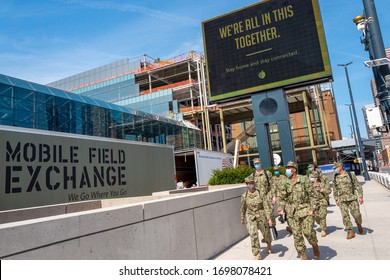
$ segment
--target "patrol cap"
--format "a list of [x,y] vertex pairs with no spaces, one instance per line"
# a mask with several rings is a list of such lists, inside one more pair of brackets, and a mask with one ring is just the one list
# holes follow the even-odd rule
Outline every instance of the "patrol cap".
[[274,168],[274,171],[278,171],[280,167],[281,166],[274,166],[273,170]]
[[247,183],[254,182],[254,178],[253,175],[251,175],[245,178],[245,183]]
[[334,163],[334,164],[333,168],[336,169],[334,168],[342,167],[343,169],[344,166],[342,162],[338,162]]
[[314,164],[310,164],[309,163],[308,168],[312,168],[314,170],[315,167]]
[[254,160],[253,158],[253,163],[256,164],[257,163],[261,163],[261,162],[259,158],[255,158]]
[[287,168],[291,167],[296,169],[297,171],[298,169],[298,167],[296,163],[292,161],[289,161],[286,166],[286,168]]

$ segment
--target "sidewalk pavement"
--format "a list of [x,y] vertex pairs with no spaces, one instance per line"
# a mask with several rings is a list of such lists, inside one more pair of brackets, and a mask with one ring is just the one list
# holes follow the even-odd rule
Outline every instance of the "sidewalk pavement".
[[[358,180],[363,185],[364,202],[360,207],[363,220],[362,226],[364,231],[362,235],[358,234],[356,224],[351,216],[351,220],[354,225],[355,238],[348,240],[346,238],[347,233],[343,225],[340,211],[333,198],[333,194],[331,194],[330,205],[328,208],[327,223],[327,237],[321,237],[319,227],[316,225],[317,236],[321,255],[320,260],[390,260],[390,190],[373,180],[365,182],[363,176],[358,176]],[[287,223],[282,224],[277,220],[278,239],[272,243],[273,253],[269,255],[265,243],[261,243],[261,255],[263,260],[300,260],[294,246],[293,237],[286,230]],[[252,260],[253,256],[251,252],[250,238],[249,236],[229,248],[214,258],[216,260]],[[313,259],[313,251],[311,246],[305,238],[307,249],[307,254],[309,259]],[[237,226],[246,226],[241,224],[237,220]]]

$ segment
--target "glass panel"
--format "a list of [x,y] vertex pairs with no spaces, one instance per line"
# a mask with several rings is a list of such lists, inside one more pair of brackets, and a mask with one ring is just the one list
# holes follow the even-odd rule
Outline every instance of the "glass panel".
[[0,95],[0,107],[11,108],[12,106],[12,99],[11,97],[3,96]]
[[[6,125],[13,126],[14,123],[13,120],[2,119],[0,116],[0,125]],[[1,116],[1,112],[0,114]]]
[[28,128],[34,128],[33,125],[33,123],[31,122],[27,122],[15,121],[14,124],[14,126]]
[[55,98],[55,109],[56,115],[55,113],[57,128],[57,130],[63,132],[70,132],[71,124],[70,126],[71,116],[70,107],[71,101],[67,99],[59,98]]
[[13,110],[12,108],[8,108],[0,107],[0,119],[5,120],[13,120]]
[[12,77],[8,77],[10,80],[12,85],[14,85],[14,86],[26,89],[29,91],[33,90],[33,89],[30,84],[30,82],[23,80]]
[[83,102],[84,104],[84,101],[81,96],[77,94],[73,94],[72,96],[72,100],[78,102]]
[[30,101],[34,101],[34,92],[30,90],[23,89],[21,88],[15,87],[14,90],[14,97],[20,99],[28,100]]
[[54,106],[53,102],[48,102],[46,103],[36,103],[36,113],[45,114],[49,114],[53,115],[53,110]]
[[37,123],[35,126],[36,129],[49,130],[50,130],[47,122],[42,122],[44,123]]
[[53,102],[54,98],[52,95],[43,94],[39,93],[37,93],[36,96],[36,101],[40,103],[44,103]]
[[20,110],[14,110],[15,118],[15,122],[17,121],[24,122],[28,122],[32,125],[34,121],[34,114],[31,112]]
[[45,95],[47,94],[52,95],[52,93],[49,87],[39,84],[34,83],[30,83],[30,84],[34,90],[34,91],[39,92],[44,94],[41,95]]
[[34,103],[33,101],[18,99],[14,99],[14,108],[18,110],[23,110],[33,112],[34,110]]
[[13,88],[14,87],[4,84],[0,83],[0,95],[4,96],[8,96],[10,97],[12,96]]
[[7,76],[0,74],[0,83],[5,83],[3,84],[11,85],[11,83]]
[[69,98],[65,91],[63,91],[59,89],[54,88],[50,88],[51,92],[56,96],[62,98],[69,99]]
[[36,120],[37,124],[43,124],[48,122],[52,117],[51,115],[45,114],[36,114]]

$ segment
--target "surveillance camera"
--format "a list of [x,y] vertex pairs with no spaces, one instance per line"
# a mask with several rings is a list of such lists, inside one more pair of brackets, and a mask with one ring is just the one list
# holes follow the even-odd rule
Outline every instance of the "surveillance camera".
[[356,25],[357,26],[357,30],[362,31],[366,30],[365,29],[365,23],[363,22],[361,22]]

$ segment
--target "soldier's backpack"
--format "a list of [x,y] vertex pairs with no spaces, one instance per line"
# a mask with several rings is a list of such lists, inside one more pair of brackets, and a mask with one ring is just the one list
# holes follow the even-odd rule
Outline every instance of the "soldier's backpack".
[[[264,170],[264,172],[267,182],[267,193],[266,191],[267,195],[271,189],[271,188],[268,175],[266,170]],[[256,171],[254,171],[252,175],[253,177],[254,179],[255,177]]]
[[[346,173],[348,174],[351,181],[352,183],[352,176],[350,172],[345,170]],[[336,177],[340,175],[341,174],[334,174],[334,179],[335,181]]]
[[[352,177],[351,172],[345,170],[345,171],[349,176],[352,186],[352,192],[354,195],[355,191],[355,185],[354,185]],[[333,182],[335,182],[336,178],[341,174],[335,174],[334,177]]]

